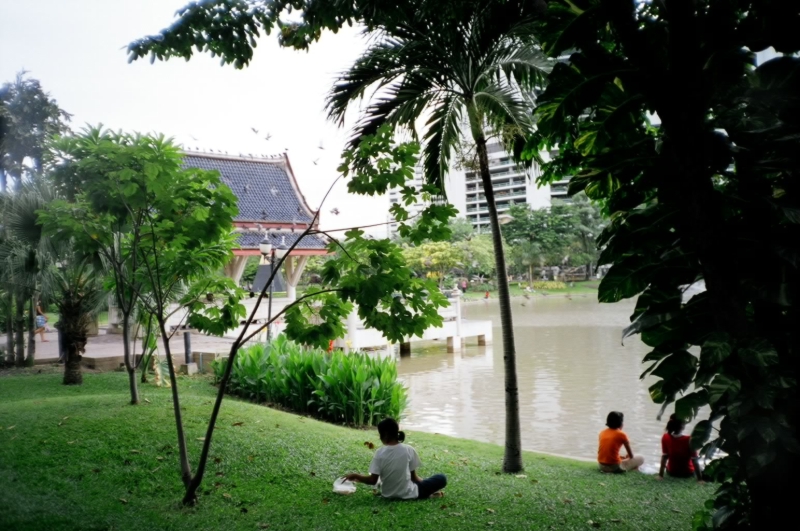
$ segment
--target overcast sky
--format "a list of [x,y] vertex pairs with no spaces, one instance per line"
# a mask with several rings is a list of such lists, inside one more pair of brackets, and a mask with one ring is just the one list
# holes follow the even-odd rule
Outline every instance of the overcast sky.
[[[148,60],[128,64],[124,47],[135,38],[155,33],[172,22],[175,11],[188,0],[0,0],[0,82],[11,81],[19,70],[28,70],[73,118],[73,128],[100,123],[117,130],[164,133],[189,148],[248,154],[278,154],[287,149],[295,174],[312,209],[316,209],[325,191],[337,175],[336,169],[347,132],[327,122],[323,108],[325,95],[338,73],[348,67],[364,48],[364,39],[353,29],[326,35],[306,53],[278,48],[274,36],[260,39],[252,64],[241,72],[205,55],[197,55],[188,63],[179,58],[151,65]],[[386,221],[388,200],[352,197],[339,184],[323,209],[322,224],[328,228]],[[335,207],[341,212],[337,217],[329,212]],[[258,136],[250,128],[259,129]]]

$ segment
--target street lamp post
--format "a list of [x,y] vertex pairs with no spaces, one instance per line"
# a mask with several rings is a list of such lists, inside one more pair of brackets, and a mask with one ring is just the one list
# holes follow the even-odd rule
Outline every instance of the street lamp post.
[[267,342],[270,342],[272,325],[271,323],[272,315],[273,286],[275,277],[274,268],[276,264],[276,259],[282,259],[286,254],[288,249],[283,242],[276,247],[272,245],[270,240],[265,234],[265,238],[259,243],[259,250],[266,260],[270,263],[272,280],[270,281],[269,290],[268,311]]

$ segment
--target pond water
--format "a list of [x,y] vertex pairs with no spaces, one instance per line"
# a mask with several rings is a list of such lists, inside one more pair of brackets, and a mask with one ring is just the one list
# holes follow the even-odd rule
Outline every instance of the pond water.
[[[621,331],[627,325],[634,306],[634,301],[600,305],[594,297],[551,297],[512,301],[516,345],[523,445],[525,449],[596,460],[598,432],[603,429],[607,412],[620,409],[625,415],[624,430],[630,438],[634,453],[643,455],[650,465],[657,465],[660,455],[660,441],[668,415],[661,422],[656,419],[660,406],[651,402],[647,389],[654,380],[640,380],[639,376],[646,366],[641,363],[649,348],[636,337],[627,338],[621,345]],[[438,433],[498,444],[504,443],[504,371],[498,301],[479,302],[462,305],[464,319],[493,320],[493,345],[477,346],[476,338],[470,338],[462,352],[447,354],[444,342],[412,343],[412,356],[398,359],[398,373],[409,389],[409,406],[402,424],[404,428]]]

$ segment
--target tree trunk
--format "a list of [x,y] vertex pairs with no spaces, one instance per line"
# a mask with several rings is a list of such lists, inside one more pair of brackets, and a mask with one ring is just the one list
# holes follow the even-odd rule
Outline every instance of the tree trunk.
[[129,331],[130,327],[130,311],[123,313],[123,329],[122,333],[123,339],[124,365],[128,374],[130,395],[131,395],[131,405],[135,405],[139,404],[139,397],[136,378],[136,368],[133,362],[131,354],[131,343]]
[[489,167],[485,136],[483,130],[482,121],[473,103],[467,106],[471,129],[478,153],[480,172],[485,196],[488,204],[496,266],[498,296],[500,309],[504,361],[506,418],[505,423],[505,448],[503,464],[503,472],[514,473],[523,470],[520,426],[519,395],[516,366],[516,358],[513,323],[510,302],[508,281],[501,233]]
[[193,505],[196,501],[196,493],[203,480],[205,470],[210,449],[210,445],[217,419],[229,380],[234,362],[240,347],[238,339],[231,347],[225,370],[219,384],[217,395],[207,429],[204,443],[196,473],[187,486],[185,496],[183,500],[183,505]]
[[173,401],[173,409],[176,423],[181,471],[181,477],[185,487],[189,487],[192,477],[191,466],[188,459],[188,454],[184,429],[182,421],[182,415],[174,366],[169,341],[169,336],[167,333],[165,323],[159,312],[158,321],[159,326],[165,351],[165,355],[167,360]]
[[81,365],[82,357],[75,347],[73,343],[68,343],[65,348],[66,352],[65,369],[63,383],[65,385],[82,385],[82,374]]
[[25,298],[19,295],[15,299],[16,312],[15,319],[16,322],[15,331],[16,355],[15,360],[15,365],[20,367],[25,365],[25,349],[24,326],[24,306]]
[[[10,366],[14,364],[15,360],[13,325],[13,297],[9,295],[7,302],[8,303],[6,321],[6,358],[5,362]],[[4,360],[0,360],[1,363]]]
[[29,367],[34,366],[36,349],[35,334],[37,329],[36,324],[36,311],[35,294],[29,299],[30,315],[28,341],[28,348],[27,357],[24,364]]
[[62,334],[63,346],[65,353],[65,369],[63,381],[64,385],[82,385],[82,372],[81,367],[82,357],[87,339],[85,331],[82,333],[79,323],[67,323],[65,317],[62,313],[59,324]]

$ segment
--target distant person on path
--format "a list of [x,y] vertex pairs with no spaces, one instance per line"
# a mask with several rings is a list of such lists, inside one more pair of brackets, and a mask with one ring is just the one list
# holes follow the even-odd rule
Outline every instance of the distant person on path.
[[702,482],[702,474],[699,464],[697,451],[692,449],[690,443],[690,437],[682,434],[686,424],[673,414],[668,421],[666,432],[662,438],[662,455],[660,468],[657,479],[663,479],[665,469],[671,477],[688,478],[694,475],[701,484]]
[[[622,431],[624,416],[622,412],[612,411],[607,416],[606,429],[600,432],[599,437],[598,462],[601,471],[605,473],[620,473],[638,469],[644,462],[644,457],[634,455],[627,435]],[[624,446],[627,453],[627,456],[620,456],[620,449]]]
[[447,485],[446,475],[438,474],[423,480],[418,476],[417,471],[421,464],[416,450],[410,446],[403,444],[405,437],[404,432],[400,431],[398,423],[393,418],[386,418],[378,424],[378,430],[383,446],[377,450],[369,467],[369,476],[352,473],[345,476],[348,481],[355,481],[370,485],[375,485],[381,480],[381,495],[386,498],[403,499],[425,499],[433,497],[441,497],[445,494],[441,490]]
[[466,280],[462,280],[461,283],[461,289],[464,294],[465,292],[466,294],[468,285]]
[[35,323],[36,327],[35,334],[39,334],[42,342],[50,342],[45,337],[47,318],[40,306],[37,304],[36,308],[36,312]]

